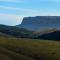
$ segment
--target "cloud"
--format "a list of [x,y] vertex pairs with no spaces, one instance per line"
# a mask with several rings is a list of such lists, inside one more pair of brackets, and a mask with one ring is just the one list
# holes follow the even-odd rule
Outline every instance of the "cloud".
[[0,0],[0,2],[10,2],[21,3],[33,2],[60,2],[60,0]]
[[[16,8],[16,7],[6,7],[6,6],[0,6],[0,9],[5,10],[6,9],[6,12],[8,10],[10,11],[11,10],[11,12],[12,12],[12,10],[16,12],[16,15],[21,15],[21,16],[43,16],[44,15],[46,16],[46,15],[60,15],[60,12],[58,13],[58,11],[54,10],[54,11],[50,11],[50,10],[42,10],[41,8],[40,10],[35,10],[35,9],[28,9],[28,8]],[[12,14],[12,13],[11,14]]]
[[45,2],[60,2],[60,0],[36,0],[34,1]]
[[22,2],[26,2],[24,3],[29,2],[60,2],[60,0],[19,0]]
[[16,2],[14,3],[24,2],[21,0],[0,0],[0,2]]
[[31,12],[33,14],[37,13],[37,11],[33,9],[23,8],[10,7],[4,6],[0,6],[0,10],[4,12],[7,11],[6,13],[8,13],[8,11],[10,11],[12,15],[12,11],[15,11],[16,14],[24,16],[29,15],[31,15]]
[[21,8],[10,7],[4,6],[0,6],[0,9],[4,9],[11,10],[19,10]]
[[27,11],[27,12],[31,11],[35,11],[36,10],[25,8],[21,8],[13,7],[1,6],[0,5],[0,9],[12,10],[21,11]]
[[[7,6],[0,6],[0,10],[7,11],[9,10],[10,12],[12,12],[12,10],[15,11],[17,15],[17,14],[22,16],[25,16],[28,15],[29,16],[29,15],[31,16],[32,15],[39,13],[39,11],[38,10],[34,10],[34,9],[28,9],[28,8],[16,8],[16,7],[7,7]],[[10,10],[11,10],[11,11]]]
[[0,24],[13,25],[21,24],[23,17],[18,15],[6,14],[0,14]]
[[36,10],[26,8],[22,8],[12,7],[4,6],[0,6],[0,9],[4,9],[11,10],[15,10],[19,11],[17,10],[24,11],[34,11]]

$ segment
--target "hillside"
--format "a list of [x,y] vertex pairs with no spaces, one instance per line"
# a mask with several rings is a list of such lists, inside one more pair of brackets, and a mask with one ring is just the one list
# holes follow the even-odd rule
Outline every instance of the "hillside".
[[19,28],[15,26],[12,26],[0,25],[0,60],[60,60],[60,30],[59,30],[55,28],[46,29],[41,31],[35,32],[36,31],[31,31],[23,28]]
[[4,37],[0,37],[0,60],[60,60],[60,42],[56,41],[40,40],[32,39],[24,39],[18,38],[20,39],[16,38],[10,38]]
[[59,28],[60,30],[60,16],[38,16],[34,17],[24,17],[24,18],[21,24],[19,25],[17,25],[17,27],[22,28],[29,29],[27,30],[39,31],[44,29],[55,28]]
[[48,40],[56,40],[60,41],[60,29],[59,31],[55,31],[48,33],[38,36],[38,38]]
[[60,34],[60,30],[55,28],[53,28],[42,30],[37,32],[35,31],[31,31],[23,28],[19,28],[15,26],[12,26],[0,25],[0,36],[9,37],[24,38],[36,39],[40,39],[51,40],[59,40],[60,42],[60,36],[59,38]]
[[4,25],[0,25],[0,31],[1,33],[9,35],[14,37],[21,38],[28,38],[32,35],[33,31],[29,31],[29,30],[23,28],[19,28],[15,26],[10,26]]
[[13,36],[0,32],[0,37],[2,37],[13,38]]

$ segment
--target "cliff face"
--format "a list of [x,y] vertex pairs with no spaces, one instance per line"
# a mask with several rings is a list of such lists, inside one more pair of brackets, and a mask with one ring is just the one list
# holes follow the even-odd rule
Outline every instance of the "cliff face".
[[42,29],[51,28],[60,28],[60,16],[38,16],[34,17],[25,17],[20,25],[19,25],[16,27],[25,28],[31,30],[38,31]]

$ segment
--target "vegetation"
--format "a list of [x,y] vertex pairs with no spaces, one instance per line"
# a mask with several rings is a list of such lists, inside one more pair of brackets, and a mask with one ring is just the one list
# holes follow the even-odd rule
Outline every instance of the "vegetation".
[[40,40],[35,39],[37,40],[34,39],[30,39],[20,38],[15,38],[11,37],[13,38],[9,37],[11,38],[7,37],[2,37],[4,36],[0,37],[0,60],[60,60],[60,42],[56,41]]

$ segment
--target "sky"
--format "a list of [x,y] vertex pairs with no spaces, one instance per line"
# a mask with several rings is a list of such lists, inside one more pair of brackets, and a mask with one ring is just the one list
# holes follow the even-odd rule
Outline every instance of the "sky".
[[11,25],[12,26],[16,25],[21,24],[21,23],[23,19],[23,17],[36,16],[60,16],[60,0],[0,0],[0,24]]

